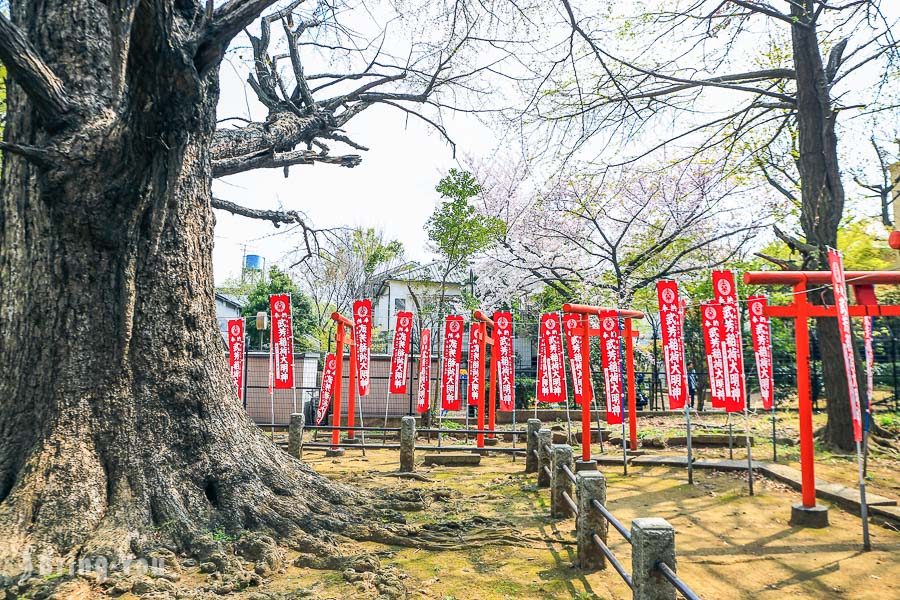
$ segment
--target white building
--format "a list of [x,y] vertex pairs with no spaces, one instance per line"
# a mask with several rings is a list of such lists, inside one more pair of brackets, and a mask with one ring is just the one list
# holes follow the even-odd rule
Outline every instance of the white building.
[[[438,307],[441,290],[442,264],[438,262],[427,264],[408,263],[381,273],[375,274],[372,278],[371,296],[373,303],[373,326],[379,334],[388,340],[392,338],[397,312],[402,311],[410,311],[417,315],[421,312],[426,327],[434,327],[438,318]],[[462,311],[462,298],[463,286],[469,285],[469,275],[465,273],[452,273],[444,285],[444,315]]]

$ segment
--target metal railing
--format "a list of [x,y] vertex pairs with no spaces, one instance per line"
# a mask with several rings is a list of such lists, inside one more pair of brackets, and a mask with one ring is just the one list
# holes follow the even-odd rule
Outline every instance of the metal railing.
[[[633,577],[607,544],[597,533],[592,533],[590,539],[630,589],[635,590],[635,585]],[[653,566],[653,570],[657,572],[681,594],[688,600],[700,600],[698,595],[683,581],[669,565],[659,560]],[[603,517],[629,545],[634,545],[632,533],[611,513],[607,507],[595,498],[591,498],[589,506],[599,512]],[[532,438],[529,442],[533,444],[531,452],[538,460],[538,467],[552,482],[553,478],[551,470],[541,457],[552,450],[554,444],[548,443],[539,444],[539,439]],[[579,505],[566,489],[557,490],[556,502],[560,497],[575,517],[579,516]],[[557,464],[556,468],[565,478],[570,483],[578,489],[578,479],[568,464]],[[536,436],[536,430],[529,435]]]
[[655,567],[667,581],[668,581],[688,600],[700,600],[700,597],[689,588],[666,563],[660,561],[656,563]]

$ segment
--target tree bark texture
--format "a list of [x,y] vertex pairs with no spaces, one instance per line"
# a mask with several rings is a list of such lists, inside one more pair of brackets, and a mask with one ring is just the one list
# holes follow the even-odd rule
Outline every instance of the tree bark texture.
[[[811,268],[828,271],[827,246],[837,248],[837,234],[843,212],[845,198],[838,160],[835,127],[837,112],[832,105],[829,80],[823,64],[815,22],[811,17],[817,8],[812,0],[791,3],[791,13],[797,22],[792,27],[793,55],[796,75],[799,158],[797,162],[801,180],[801,225],[808,247],[803,252]],[[815,321],[822,361],[828,419],[824,434],[824,442],[846,451],[854,447],[847,381],[836,318],[822,318]],[[834,305],[833,295],[830,288],[809,293],[811,303]],[[862,372],[857,357],[857,372]]]
[[102,3],[91,0],[11,2],[11,19],[65,86],[72,113],[64,123],[45,118],[20,86],[11,84],[5,141],[46,149],[46,163],[6,152],[0,190],[0,572],[16,573],[26,553],[73,558],[100,555],[121,559],[161,542],[187,551],[212,530],[262,529],[281,537],[294,533],[352,529],[361,519],[360,495],[332,484],[273,445],[247,418],[231,387],[215,316],[212,262],[214,216],[211,208],[212,144],[249,148],[233,135],[216,141],[217,68],[199,70],[196,55],[205,3],[148,1]]

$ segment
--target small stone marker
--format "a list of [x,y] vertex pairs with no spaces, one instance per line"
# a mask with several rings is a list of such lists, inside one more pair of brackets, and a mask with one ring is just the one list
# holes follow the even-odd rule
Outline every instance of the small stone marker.
[[399,471],[403,473],[414,472],[416,428],[416,421],[414,416],[403,416],[401,420],[400,445],[400,466]]
[[302,441],[304,426],[304,415],[301,413],[291,413],[290,418],[288,437],[288,453],[295,458],[302,459]]
[[424,465],[455,466],[475,466],[480,465],[481,455],[472,453],[436,453],[424,455]]
[[538,431],[537,439],[538,441],[538,459],[537,486],[541,488],[550,486],[550,476],[544,468],[545,467],[549,470],[551,465],[550,460],[550,448],[552,433],[550,429],[543,428]]

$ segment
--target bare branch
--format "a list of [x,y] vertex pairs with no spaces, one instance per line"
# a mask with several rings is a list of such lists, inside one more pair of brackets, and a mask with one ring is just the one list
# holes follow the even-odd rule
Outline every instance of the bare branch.
[[211,203],[212,208],[216,209],[225,210],[233,214],[249,218],[271,221],[276,228],[282,226],[280,224],[303,223],[303,217],[298,211],[279,211],[259,209],[253,209],[239,205],[233,202],[213,197]]
[[194,60],[198,71],[205,73],[217,64],[231,40],[246,27],[252,23],[265,9],[278,0],[230,0],[214,11],[212,19],[205,28],[199,43]]
[[789,14],[782,13],[769,5],[758,2],[752,2],[744,0],[728,0],[732,3],[754,13],[762,14],[782,21],[791,25],[808,27],[807,24],[795,21]]
[[296,165],[311,165],[317,162],[337,165],[349,168],[355,167],[361,163],[361,157],[357,155],[351,155],[331,156],[326,154],[310,151],[294,151],[276,154],[266,153],[221,159],[213,162],[213,177],[218,178],[251,170],[265,168],[286,168]]
[[62,125],[67,119],[72,107],[62,82],[43,61],[35,49],[20,30],[11,23],[4,14],[0,13],[0,60],[7,68],[14,81],[23,89],[35,106],[43,119],[52,126]]

